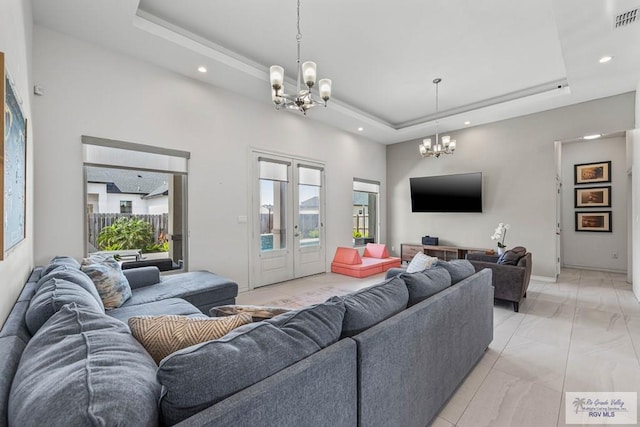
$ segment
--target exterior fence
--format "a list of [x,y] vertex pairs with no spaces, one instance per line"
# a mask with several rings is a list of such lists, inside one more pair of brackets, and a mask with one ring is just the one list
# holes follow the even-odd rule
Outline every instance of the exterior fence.
[[123,217],[140,219],[150,223],[153,229],[155,242],[158,242],[161,233],[166,236],[168,231],[169,219],[168,213],[160,214],[132,214],[110,213],[96,213],[88,215],[88,243],[98,249],[99,249],[97,242],[100,231],[105,227],[109,226],[115,222],[118,219]]

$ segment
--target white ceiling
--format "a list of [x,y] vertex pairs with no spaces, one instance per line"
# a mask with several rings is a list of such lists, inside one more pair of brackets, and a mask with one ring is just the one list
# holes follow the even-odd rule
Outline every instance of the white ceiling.
[[[640,19],[627,27],[614,29],[614,15],[640,6],[640,0],[485,0],[481,2],[454,0],[301,0],[302,60],[317,61],[319,78],[328,77],[333,80],[333,96],[327,108],[310,110],[308,117],[356,133],[361,126],[365,137],[387,144],[423,137],[435,133],[435,78],[440,76],[439,131],[459,130],[467,120],[476,125],[636,90],[640,77]],[[35,23],[128,54],[190,77],[251,97],[268,105],[271,101],[267,67],[276,63],[283,66],[291,84],[296,80],[296,0],[32,0]],[[615,58],[605,65],[597,61],[606,54]],[[201,75],[195,69],[204,64],[210,71]]]

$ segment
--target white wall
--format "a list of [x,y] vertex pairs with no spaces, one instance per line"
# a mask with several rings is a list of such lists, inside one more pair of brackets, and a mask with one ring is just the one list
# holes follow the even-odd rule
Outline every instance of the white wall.
[[0,5],[0,51],[5,52],[5,63],[15,82],[16,90],[24,102],[22,106],[25,115],[28,120],[27,160],[26,225],[26,239],[5,254],[5,259],[0,262],[0,324],[3,324],[18,296],[33,266],[34,251],[33,247],[34,237],[33,216],[34,208],[33,142],[37,135],[33,131],[33,118],[31,104],[31,89],[32,85],[31,70],[32,48],[32,21],[31,2],[27,0],[1,0]]
[[[626,137],[620,137],[562,144],[562,180],[563,184],[562,195],[562,264],[567,267],[583,267],[627,273],[627,186],[626,160]],[[611,161],[611,183],[574,186],[574,165],[579,164],[606,161]],[[575,209],[574,188],[611,186],[612,208]],[[575,232],[575,212],[594,211],[612,211],[612,233],[590,232]],[[613,258],[613,253],[617,254],[617,258]]]
[[[326,161],[327,217],[327,262],[329,266],[336,246],[351,244],[352,224],[352,188],[353,176],[382,182],[381,206],[385,206],[385,147],[362,137],[333,129],[297,114],[274,110],[266,83],[264,102],[259,103],[175,74],[146,63],[37,26],[34,30],[34,80],[44,88],[45,96],[35,98],[34,106],[38,119],[36,125],[38,134],[43,135],[36,145],[36,195],[39,205],[35,220],[38,237],[35,249],[36,263],[42,263],[55,254],[83,256],[83,199],[81,134],[189,151],[189,193],[190,269],[208,269],[236,280],[243,289],[248,286],[248,224],[240,222],[238,216],[248,216],[248,178],[250,147]],[[381,234],[386,236],[386,223],[382,224]],[[308,114],[323,114],[321,109]],[[58,187],[67,189],[61,196]]]
[[[634,93],[616,96],[457,131],[449,134],[457,141],[457,149],[454,155],[422,160],[418,152],[419,139],[387,146],[388,226],[388,245],[394,247],[397,255],[401,242],[419,242],[422,235],[439,236],[441,244],[487,248],[496,246],[489,238],[499,222],[512,224],[506,242],[507,246],[523,245],[533,254],[533,275],[555,278],[555,183],[556,171],[553,141],[571,138],[591,133],[608,133],[632,128],[634,120]],[[409,183],[409,177],[428,176],[483,171],[483,194],[484,214],[439,214],[411,213]]]

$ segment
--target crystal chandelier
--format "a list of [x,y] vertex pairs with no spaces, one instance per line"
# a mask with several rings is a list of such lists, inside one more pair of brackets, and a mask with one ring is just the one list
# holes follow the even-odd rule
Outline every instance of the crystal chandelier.
[[432,157],[438,157],[443,154],[453,154],[456,147],[456,141],[450,139],[450,136],[442,136],[441,142],[439,141],[438,126],[438,86],[442,79],[440,78],[436,78],[432,81],[436,86],[436,127],[435,144],[432,146],[431,138],[424,139],[422,143],[419,146],[419,152],[423,158]]
[[306,115],[306,111],[313,107],[321,105],[326,106],[331,94],[331,85],[332,83],[330,79],[320,79],[318,83],[318,90],[321,100],[317,98],[312,94],[311,90],[316,81],[316,63],[311,61],[307,61],[301,64],[300,58],[301,42],[302,36],[300,28],[300,0],[298,0],[297,5],[297,83],[296,94],[294,95],[284,93],[284,68],[277,65],[270,66],[270,81],[272,89],[272,98],[277,110],[284,108],[299,110]]

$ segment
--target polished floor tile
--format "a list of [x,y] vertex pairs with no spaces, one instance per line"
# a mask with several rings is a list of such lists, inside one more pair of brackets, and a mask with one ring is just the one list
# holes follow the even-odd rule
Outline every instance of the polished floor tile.
[[[565,426],[565,392],[589,391],[594,392],[625,391],[640,392],[640,306],[625,275],[591,270],[563,269],[556,284],[532,280],[525,299],[521,304],[519,313],[515,313],[511,303],[496,301],[494,308],[494,340],[477,365],[469,374],[432,422],[431,427],[483,427],[517,426],[554,427]],[[333,295],[342,295],[382,281],[384,274],[358,279],[331,273],[327,273],[277,284],[242,293],[237,297],[240,304],[288,303],[294,307],[323,301]]]

